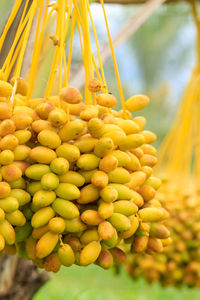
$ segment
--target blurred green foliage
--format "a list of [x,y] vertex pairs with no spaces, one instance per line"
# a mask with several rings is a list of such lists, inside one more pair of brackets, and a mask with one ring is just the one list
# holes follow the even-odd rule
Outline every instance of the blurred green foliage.
[[[153,88],[157,87],[160,83],[160,79],[166,71],[166,68],[177,68],[181,69],[182,62],[188,59],[190,45],[185,44],[183,48],[178,47],[178,42],[185,26],[188,26],[188,22],[191,17],[190,12],[190,7],[187,5],[181,4],[173,4],[169,5],[164,5],[152,15],[149,19],[129,41],[129,45],[133,50],[137,58],[137,63],[140,75],[142,79],[142,89],[147,92]],[[169,55],[173,48],[173,65],[169,63]]]
[[0,0],[0,32],[2,31],[3,27],[8,16],[12,8],[12,6],[14,2],[14,0]]
[[58,274],[53,275],[53,279],[49,282],[38,292],[34,298],[34,300],[46,300],[44,299],[53,300],[170,300],[187,300],[191,299],[195,300],[199,300],[199,290],[187,288],[177,289],[172,287],[162,288],[157,282],[152,285],[147,285],[143,279],[133,282],[123,270],[118,276],[113,273],[113,270],[106,271],[96,266],[82,267],[73,266],[69,268],[62,268]]

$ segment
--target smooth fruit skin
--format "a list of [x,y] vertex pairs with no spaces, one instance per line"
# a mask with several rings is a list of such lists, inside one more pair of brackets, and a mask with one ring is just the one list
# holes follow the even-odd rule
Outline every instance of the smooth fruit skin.
[[66,143],[61,145],[56,149],[56,153],[58,157],[62,157],[66,159],[69,162],[74,162],[78,160],[80,156],[80,152],[79,148],[74,145],[68,144]]
[[111,154],[107,154],[109,155],[104,156],[101,160],[99,164],[99,169],[107,173],[113,171],[118,165],[118,159],[114,156]]
[[39,133],[37,138],[41,145],[48,147],[52,149],[55,149],[60,146],[61,142],[61,140],[58,134],[49,130],[45,129],[47,130],[43,130]]
[[62,141],[65,142],[69,141],[70,140],[76,139],[80,136],[84,129],[84,123],[80,120],[76,120],[74,121],[70,121],[72,122],[68,123],[61,128],[59,132],[59,135]]
[[147,236],[136,236],[134,239],[132,246],[132,252],[136,252],[139,253],[145,251],[146,247],[147,248],[149,237]]
[[32,204],[39,209],[40,208],[48,206],[52,204],[56,198],[56,195],[54,191],[40,190],[34,194],[34,195],[32,199]]
[[43,146],[37,146],[30,151],[29,156],[33,161],[43,164],[50,164],[52,160],[54,160],[56,158],[56,154],[53,150]]
[[77,163],[77,167],[83,170],[88,171],[95,169],[98,167],[100,160],[100,158],[93,154],[82,154],[78,160]]
[[19,207],[19,203],[16,198],[9,196],[9,197],[2,199],[0,199],[0,208],[4,210],[6,213],[10,213],[16,211]]
[[99,189],[93,185],[91,184],[84,186],[80,191],[80,196],[77,200],[78,203],[83,204],[91,203],[96,201],[99,197]]
[[93,241],[98,241],[100,237],[99,236],[98,231],[95,229],[89,229],[85,231],[81,234],[80,238],[80,242],[85,245],[86,245]]
[[116,97],[115,97],[111,94],[98,94],[96,99],[98,104],[102,106],[109,107],[107,108],[112,108],[116,106],[117,105],[117,101]]
[[52,171],[53,172],[59,175],[65,174],[69,169],[69,163],[66,159],[62,157],[57,157],[59,158],[56,158],[51,162],[50,167]]
[[14,159],[14,155],[13,151],[9,150],[3,150],[0,154],[0,164],[5,165],[13,163]]
[[9,196],[11,190],[10,185],[6,182],[0,182],[0,199],[5,198]]
[[9,245],[13,245],[15,242],[15,231],[13,227],[7,220],[2,220],[4,221],[0,222],[0,232],[4,238],[7,244]]
[[3,166],[1,172],[2,176],[5,181],[10,182],[15,181],[21,178],[22,174],[22,172],[19,167],[18,167],[13,164],[8,164],[10,165]]
[[142,109],[147,106],[149,102],[149,98],[145,95],[136,95],[131,97],[125,102],[126,109],[127,108],[130,112],[134,112]]
[[55,198],[57,199],[53,202],[52,207],[57,214],[66,219],[73,219],[79,216],[79,211],[76,205],[70,201],[63,199],[59,198]]
[[59,217],[55,217],[51,219],[48,224],[48,228],[51,232],[58,233],[62,233],[65,229],[65,223],[63,219]]
[[32,223],[33,228],[38,228],[45,225],[49,222],[49,220],[55,216],[55,213],[52,207],[46,207],[39,209],[33,216],[31,220],[31,225]]
[[68,200],[74,200],[79,198],[80,196],[80,192],[78,188],[74,185],[70,183],[60,183],[56,189],[55,190],[56,195],[61,198]]
[[47,256],[52,252],[56,245],[58,241],[58,234],[52,233],[53,232],[48,232],[44,234],[37,243],[36,246],[36,256],[39,258],[43,258]]
[[80,254],[80,265],[85,266],[86,266],[95,262],[97,259],[101,251],[101,246],[99,242],[95,241],[94,241],[92,242],[91,242],[84,247]]
[[75,258],[74,253],[71,247],[69,246],[71,245],[66,244],[62,244],[60,248],[59,246],[58,252],[58,256],[61,263],[63,265],[67,267],[71,266],[75,262]]
[[92,137],[85,135],[86,136],[82,136],[76,141],[75,141],[74,145],[79,148],[80,153],[88,153],[93,151],[96,144],[98,140],[99,139],[96,139]]
[[43,188],[43,189],[48,190],[54,190],[58,187],[59,183],[59,179],[58,176],[57,176],[53,173],[48,173],[44,175],[43,176],[41,179],[41,184]]
[[44,174],[50,173],[50,169],[48,165],[42,164],[34,164],[32,165],[26,169],[25,174],[28,178],[35,180],[40,180]]
[[85,182],[85,178],[80,174],[78,172],[72,171],[68,171],[63,174],[59,176],[59,179],[60,183],[69,183],[73,184],[78,187],[79,187],[83,186]]
[[98,231],[99,235],[103,240],[107,240],[111,239],[114,234],[114,229],[110,222],[106,221],[102,222],[101,222],[98,227]]
[[148,208],[144,208],[139,211],[139,215],[142,220],[143,221],[150,222],[154,222],[159,221],[163,219],[163,211],[160,209],[156,207],[146,207]]
[[93,118],[89,120],[88,125],[88,130],[92,137],[97,138],[98,138],[102,137],[104,128],[104,124],[101,119],[95,118]]
[[71,87],[65,87],[60,90],[60,94],[59,95],[60,99],[68,103],[73,104],[77,104],[81,102],[83,98],[82,97],[81,93],[80,92],[77,88]]
[[107,174],[106,173],[101,171],[98,171],[94,173],[91,179],[91,183],[95,186],[101,189],[102,188],[106,187],[108,183],[109,178]]
[[65,219],[65,231],[67,232],[74,233],[78,233],[83,231],[86,230],[87,227],[86,224],[83,223],[80,217],[76,217],[78,218],[74,218],[70,220]]
[[5,213],[3,209],[1,207],[0,210],[0,222],[2,222],[5,218]]
[[113,183],[117,183],[124,184],[130,182],[131,178],[131,177],[128,171],[125,169],[121,167],[117,167],[119,168],[116,168],[110,172],[109,171],[108,176],[109,182]]
[[0,234],[0,251],[2,251],[5,247],[5,240],[2,234]]
[[116,230],[121,231],[119,232],[128,231],[131,227],[131,223],[129,219],[125,216],[119,213],[113,213],[113,215],[108,219],[110,223],[114,226]]
[[114,202],[114,212],[116,213],[120,213],[126,216],[130,216],[134,214],[138,211],[138,207],[132,202],[127,200],[121,200]]
[[26,219],[22,212],[20,210],[16,210],[16,211],[10,213],[6,213],[6,218],[10,223],[11,224],[15,226],[24,226],[26,222]]
[[48,224],[45,225],[37,228],[33,228],[32,235],[33,238],[36,239],[40,239],[45,233],[49,231]]
[[31,197],[30,194],[22,189],[12,189],[10,193],[10,197],[16,198],[18,200],[19,206],[22,206],[30,202],[31,201]]
[[85,224],[93,226],[99,225],[99,224],[104,221],[103,220],[100,216],[97,211],[88,209],[89,210],[85,210],[81,215],[81,219]]
[[[8,119],[10,118],[12,114],[12,110],[10,105],[6,103],[1,102],[0,105],[0,120]],[[12,92],[12,86],[8,83],[4,81],[0,80],[0,97],[7,97],[11,96]]]
[[130,216],[129,218],[131,225],[130,229],[124,232],[120,233],[120,237],[124,238],[122,239],[127,239],[133,236],[139,227],[139,223],[138,218],[134,216]]
[[118,163],[118,167],[125,167],[131,162],[130,155],[129,157],[128,153],[118,150],[113,150],[115,151],[112,151],[110,155],[114,156],[117,159]]
[[114,263],[112,255],[109,250],[102,250],[98,258],[97,263],[99,266],[105,269],[108,269],[112,267]]
[[106,186],[105,188],[100,191],[100,195],[103,200],[104,201],[110,203],[108,202],[112,202],[116,200],[117,200],[118,196],[118,192],[117,191],[114,187],[110,186]]

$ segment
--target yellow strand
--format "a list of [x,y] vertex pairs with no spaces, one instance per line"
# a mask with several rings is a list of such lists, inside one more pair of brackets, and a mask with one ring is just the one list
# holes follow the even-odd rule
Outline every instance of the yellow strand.
[[101,74],[99,72],[98,67],[95,61],[94,55],[92,55],[92,59],[95,71],[99,81],[102,83],[103,82],[101,76]]
[[76,10],[77,20],[77,25],[79,37],[80,44],[82,57],[84,68],[85,70],[86,68],[86,64],[84,54],[84,48],[83,41],[82,37],[83,37],[81,33],[81,28],[83,32],[85,31],[85,27],[82,20],[80,13],[77,6],[76,1],[74,1],[74,6]]
[[15,38],[12,45],[11,49],[10,49],[5,61],[3,65],[2,70],[5,70],[6,73],[6,69],[9,65],[11,60],[17,44],[24,29],[29,18],[30,14],[30,9],[27,13],[25,18],[22,24],[18,28],[16,33]]
[[64,248],[64,244],[62,240],[62,236],[63,235],[59,234],[59,242],[62,248],[63,246]]
[[70,44],[69,48],[68,61],[67,65],[66,76],[64,85],[66,86],[68,85],[69,77],[71,62],[72,57],[73,43],[74,34],[75,30],[76,20],[76,13],[74,9],[72,17],[72,24],[71,33]]
[[63,48],[63,55],[62,55],[64,66],[64,86],[66,86],[67,78],[67,68],[66,57],[65,48]]
[[196,96],[195,92],[198,85],[198,80],[199,74],[198,77],[194,71],[189,82],[183,99],[172,127],[165,139],[160,148],[159,154],[159,158],[158,163],[156,168],[157,170],[162,169],[162,165],[165,165],[166,170],[167,162],[169,161],[170,168],[175,167],[177,159],[176,154],[176,150],[178,158],[180,158],[179,150],[182,155],[183,150],[179,148],[178,143],[180,143],[182,139],[185,139],[184,135],[189,131],[190,125],[192,122],[192,112],[191,110],[193,106],[194,100]]
[[92,102],[91,92],[88,89],[89,80],[91,79],[92,75],[92,55],[90,37],[89,28],[88,17],[87,4],[87,0],[80,0],[81,12],[83,20],[83,24],[85,25],[85,31],[83,28],[83,32],[84,50],[85,70],[85,100],[86,104],[91,104]]
[[75,0],[73,0],[74,8],[75,8],[78,22],[80,25],[82,29],[82,31],[85,31],[85,27],[80,13],[79,10],[78,6],[77,5],[77,1]]
[[81,51],[83,62],[84,67],[85,67],[84,52],[84,48],[82,38],[80,24],[79,20],[80,21],[78,17],[78,14],[77,16],[77,26],[78,30],[79,38],[80,43]]
[[181,187],[185,187],[188,183],[189,178],[195,178],[195,174],[198,173],[196,164],[198,163],[197,153],[195,149],[198,145],[197,143],[199,139],[200,135],[200,129],[196,123],[199,123],[200,113],[196,114],[200,109],[200,75],[195,71],[192,75],[191,79],[186,89],[185,95],[180,106],[178,113],[173,124],[172,128],[165,139],[162,145],[159,154],[158,167],[164,174],[169,176],[170,180],[175,181],[176,179],[177,186]]
[[36,12],[38,1],[34,0],[33,1],[33,2],[30,9],[30,16],[27,24],[26,31],[24,39],[24,44],[23,42],[22,48],[20,52],[19,58],[16,69],[15,74],[16,77],[19,77],[20,75],[23,59],[26,48],[28,41],[29,35],[31,28],[34,16]]
[[[45,91],[45,95],[44,95],[46,98],[50,96],[53,84],[54,78],[56,73],[57,67],[59,60],[59,51],[60,53],[58,46],[56,46],[56,48],[55,52],[51,69],[47,85]],[[68,28],[72,5],[72,0],[70,0],[69,6],[68,13],[66,20],[65,26],[64,33],[66,33]],[[57,31],[58,33],[58,28]]]
[[111,51],[114,66],[117,82],[118,88],[121,101],[121,104],[124,111],[125,109],[125,104],[124,97],[123,93],[122,86],[119,74],[117,63],[115,55],[114,48],[112,42],[111,34],[110,33],[107,19],[105,9],[103,0],[100,0],[101,6],[102,4],[103,13],[105,21],[107,32],[108,37]]
[[[101,74],[103,83],[102,87],[103,85],[103,90],[106,94],[108,92],[107,87],[105,76],[103,68],[103,64],[102,62],[100,50],[98,40],[97,34],[94,23],[91,12],[90,7],[88,2],[87,5],[89,14],[92,27],[94,35],[96,46],[97,52]],[[93,64],[94,62],[94,56],[93,58]],[[98,75],[97,71],[96,71],[96,67],[95,70],[97,74]]]
[[[48,98],[51,94],[54,78],[57,70],[57,66],[59,61],[59,53],[60,51],[59,46],[59,42],[61,41],[58,41],[58,44],[55,46],[56,48],[52,65],[50,73],[48,82],[46,87],[45,94],[45,98]],[[59,23],[60,25],[59,11],[61,10],[58,10],[57,16],[56,33],[56,37],[58,37],[59,33],[59,28],[60,30]]]
[[20,19],[20,22],[18,26],[20,27],[21,26],[24,19],[25,15],[26,14],[28,5],[30,1],[28,0],[26,0],[26,1],[22,15]]
[[15,51],[11,61],[7,68],[6,67],[5,74],[5,80],[8,80],[9,77],[15,63],[18,57],[20,50],[22,46],[22,44],[24,40],[24,32],[19,42],[18,43],[17,47]]
[[[36,46],[37,42],[38,44],[39,34],[41,23],[42,15],[43,11],[43,7],[44,3],[42,2],[45,0],[40,0],[39,3],[39,10],[37,22],[35,36],[34,44],[33,53],[34,53]],[[48,0],[45,6],[44,19],[45,19],[47,13],[48,7]]]
[[[59,6],[60,14],[59,16],[60,20],[59,41],[60,41],[59,48],[59,87],[60,91],[63,85],[63,79],[62,81],[63,75],[62,77],[63,69],[63,57],[64,39],[64,33],[65,15],[65,0],[60,0],[60,4]],[[61,106],[60,100],[59,102],[59,106]]]
[[15,3],[11,13],[6,24],[2,35],[1,34],[0,43],[0,52],[2,48],[4,42],[9,29],[10,29],[11,26],[17,14],[19,9],[22,2],[22,0],[18,0],[16,1],[15,2]]
[[17,81],[15,78],[14,86],[13,87],[12,94],[10,100],[11,105],[12,103],[12,110],[14,108],[15,104],[15,96],[17,88]]
[[44,97],[47,98],[51,95],[51,92],[53,83],[57,68],[57,66],[59,59],[59,49],[57,46],[55,52],[52,65],[48,81],[45,91]]
[[81,51],[83,62],[84,64],[84,54],[83,56],[84,52],[84,48],[82,38],[80,23],[80,16],[77,12],[77,9],[76,11],[77,21],[77,25],[79,37]]
[[83,1],[80,1],[81,9],[81,14],[83,21],[83,26],[81,23],[83,35],[83,44],[84,46],[83,51],[84,55],[83,53],[85,63],[84,68],[85,66],[85,103],[87,104],[91,103],[91,92],[90,94],[87,87],[89,82],[89,76],[90,78],[89,72],[90,68],[89,68],[88,51],[89,53],[88,44],[87,35],[85,25],[86,23],[84,11],[84,6]]
[[38,16],[37,29],[39,30],[36,30],[35,40],[33,52],[32,57],[32,62],[29,77],[28,84],[29,82],[29,87],[27,95],[27,102],[28,102],[32,95],[36,79],[38,65],[39,63],[40,54],[43,40],[44,32],[48,22],[54,10],[54,8],[53,6],[49,13],[48,12],[48,6],[49,0],[47,0],[44,14],[44,17],[41,26],[41,30],[39,34],[40,20],[40,15]]
[[69,21],[71,16],[72,4],[73,0],[70,0],[69,2],[68,13],[64,28],[64,37],[66,37],[69,26]]

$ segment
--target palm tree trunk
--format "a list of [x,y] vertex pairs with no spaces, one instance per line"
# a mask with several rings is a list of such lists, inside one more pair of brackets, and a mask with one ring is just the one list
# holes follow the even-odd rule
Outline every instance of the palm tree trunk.
[[28,300],[32,299],[34,295],[39,289],[49,278],[48,273],[44,271],[40,271],[34,266],[32,262],[25,259],[21,259],[16,256],[11,256],[3,255],[0,261],[0,300]]

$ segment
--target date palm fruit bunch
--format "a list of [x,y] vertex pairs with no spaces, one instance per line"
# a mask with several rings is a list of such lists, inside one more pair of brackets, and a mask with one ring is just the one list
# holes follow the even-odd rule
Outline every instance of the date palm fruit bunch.
[[[8,81],[9,68],[2,69],[2,78],[0,82],[0,149],[1,179],[0,186],[0,250],[8,254],[18,253],[22,257],[32,260],[34,264],[49,271],[57,272],[61,265],[68,266],[75,264],[83,266],[95,263],[106,269],[124,261],[126,256],[120,246],[125,242],[131,252],[156,251],[161,252],[163,248],[163,238],[151,234],[151,224],[159,224],[168,217],[168,213],[155,198],[156,191],[161,185],[161,180],[152,175],[152,169],[157,161],[155,148],[151,145],[156,139],[155,133],[143,129],[147,121],[142,117],[131,115],[147,105],[150,99],[144,95],[135,95],[124,102],[119,77],[117,77],[123,108],[120,112],[114,109],[117,104],[117,99],[107,91],[103,70],[99,79],[94,78],[91,73],[92,53],[88,44],[89,34],[80,20],[84,20],[84,24],[88,24],[85,16],[90,13],[89,3],[78,8],[75,1],[71,1],[67,9],[65,1],[58,1],[49,12],[57,12],[57,44],[54,39],[55,54],[45,92],[42,98],[33,98],[32,94],[35,78],[36,68],[39,62],[38,53],[42,44],[43,30],[37,32],[36,38],[37,46],[33,50],[32,62],[27,83],[20,75],[20,60],[18,60],[14,78]],[[66,27],[72,14],[71,39],[76,22],[78,28],[83,30],[83,54],[85,66],[85,103],[79,89],[68,85],[68,69],[64,67],[64,81],[62,67],[64,54],[63,31]],[[59,69],[59,91],[55,97],[51,95],[52,86],[59,61]],[[42,7],[37,0],[33,0],[29,9],[31,17],[36,10],[37,4]],[[25,27],[24,36],[29,33],[29,27]],[[165,240],[169,235],[169,231],[165,228]],[[113,58],[115,63],[114,51],[112,51]],[[45,13],[48,17],[48,8]],[[70,57],[67,64],[70,65]]]
[[[193,9],[197,31],[198,40],[197,47],[197,64],[193,72],[187,87],[171,130],[170,131],[161,146],[160,153],[158,159],[158,171],[162,171],[163,180],[163,184],[156,197],[170,213],[170,217],[165,223],[170,230],[173,243],[165,248],[163,254],[157,254],[153,256],[146,255],[135,257],[129,257],[129,261],[127,267],[128,272],[135,278],[142,275],[150,282],[158,280],[165,285],[175,285],[179,286],[183,284],[190,286],[200,286],[200,187],[199,183],[200,173],[199,147],[200,135],[200,95],[199,91],[200,77],[200,54],[199,50],[200,36],[200,22],[198,19],[195,5],[193,4]],[[156,225],[153,231],[157,230]]]
[[[199,217],[200,209],[199,200],[197,201],[193,198],[189,192],[181,192],[177,187],[170,185],[171,186],[166,186],[161,188],[161,191],[157,193],[157,197],[163,205],[170,213],[170,218],[164,222],[168,229],[169,227],[173,242],[169,245],[165,245],[164,252],[152,255],[139,255],[134,257],[129,255],[127,259],[126,269],[133,279],[143,276],[150,283],[158,281],[163,285],[173,285],[177,286],[186,285],[193,287],[200,287],[200,235],[199,231],[200,225],[200,221]],[[168,197],[166,202],[165,192],[164,188],[167,188]],[[157,230],[156,225],[152,230]]]
[[[67,266],[76,263],[82,265],[87,265],[96,262],[104,268],[112,267],[113,259],[119,260],[124,259],[125,254],[117,247],[123,240],[132,245],[132,251],[137,252],[144,251],[146,248],[161,252],[163,241],[150,235],[151,222],[158,224],[169,215],[155,198],[156,190],[161,184],[160,180],[152,175],[152,167],[156,164],[155,148],[149,144],[155,140],[155,136],[152,132],[143,130],[145,119],[141,117],[131,117],[128,111],[120,112],[109,110],[108,106],[113,107],[117,102],[115,97],[110,94],[98,94],[97,101],[102,104],[98,106],[87,106],[80,102],[83,108],[78,118],[74,115],[68,116],[72,120],[67,121],[67,112],[57,106],[52,102],[43,100],[33,108],[38,99],[30,99],[30,106],[16,105],[12,111],[9,103],[0,102],[0,115],[6,117],[0,124],[1,139],[0,144],[1,151],[0,156],[2,182],[0,184],[0,200],[1,216],[0,230],[2,243],[1,251],[6,244],[5,252],[15,243],[18,252],[25,251],[25,255],[36,263],[41,262],[48,270],[49,260],[60,259],[61,263]],[[130,110],[141,107],[148,103],[148,98],[142,95],[132,97],[125,103]],[[62,89],[60,93],[60,100],[72,90],[82,100],[81,93],[76,89],[71,87]],[[106,107],[101,100],[106,101]]]

